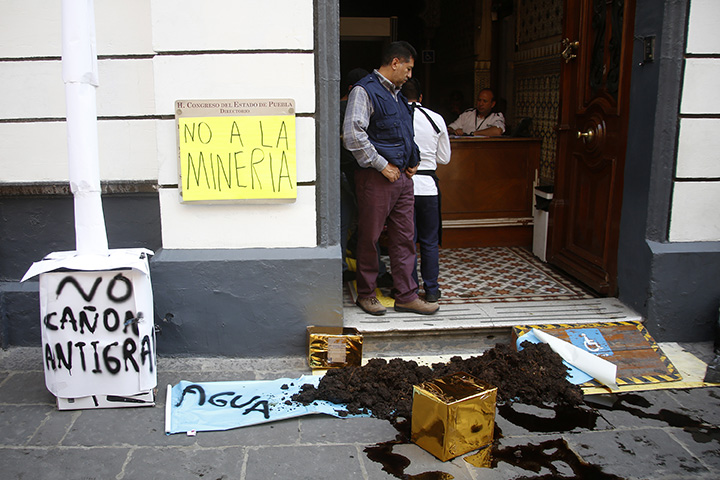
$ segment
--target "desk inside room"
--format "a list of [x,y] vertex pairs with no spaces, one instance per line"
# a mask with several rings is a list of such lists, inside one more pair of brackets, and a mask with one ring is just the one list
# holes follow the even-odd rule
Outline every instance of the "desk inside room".
[[534,189],[539,167],[541,140],[528,138],[491,137],[485,138],[459,137],[451,139],[452,156],[449,165],[440,165],[437,169],[442,197],[443,236],[442,247],[449,248],[487,246],[519,246],[528,247],[532,246]]

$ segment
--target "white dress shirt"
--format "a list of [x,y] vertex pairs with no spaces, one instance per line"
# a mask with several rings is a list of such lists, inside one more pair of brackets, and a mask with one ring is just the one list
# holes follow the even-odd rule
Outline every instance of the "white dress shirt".
[[465,111],[454,121],[448,126],[455,130],[462,129],[464,134],[471,134],[475,131],[485,129],[491,127],[499,127],[504,134],[505,130],[505,121],[502,113],[491,113],[486,117],[481,117],[477,115],[477,110],[473,108]]
[[[448,164],[451,156],[451,149],[446,125],[442,116],[435,112],[423,107],[417,102],[410,102],[418,106],[429,115],[440,131],[437,133],[426,116],[416,108],[413,116],[414,130],[414,139],[420,151],[420,161],[418,170],[436,170],[438,164]],[[414,195],[421,196],[439,195],[434,179],[427,175],[416,175],[412,177],[414,184]]]

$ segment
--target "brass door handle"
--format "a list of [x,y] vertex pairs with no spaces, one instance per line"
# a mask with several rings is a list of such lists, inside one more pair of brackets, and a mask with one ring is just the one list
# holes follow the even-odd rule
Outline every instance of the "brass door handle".
[[569,38],[562,39],[562,45],[564,49],[561,54],[566,63],[570,63],[569,62],[574,59],[578,57],[576,53],[579,46],[579,41],[570,42]]
[[581,139],[579,138],[583,138],[583,141],[592,141],[595,135],[595,131],[589,128],[586,132],[582,132],[578,131],[576,135],[576,138]]

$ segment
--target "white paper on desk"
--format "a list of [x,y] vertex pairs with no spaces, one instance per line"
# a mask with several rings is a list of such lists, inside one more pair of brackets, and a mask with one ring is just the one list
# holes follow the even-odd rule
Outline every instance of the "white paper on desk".
[[532,333],[541,341],[547,344],[567,362],[575,366],[605,385],[613,389],[618,389],[616,381],[617,369],[616,365],[576,346],[537,329],[532,329]]

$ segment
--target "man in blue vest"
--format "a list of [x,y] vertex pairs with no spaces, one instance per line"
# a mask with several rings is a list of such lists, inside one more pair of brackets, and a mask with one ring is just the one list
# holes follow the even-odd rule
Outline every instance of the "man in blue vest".
[[433,315],[439,308],[437,303],[430,304],[417,296],[418,286],[412,275],[416,256],[414,238],[414,194],[412,177],[418,169],[419,151],[415,144],[411,110],[405,98],[400,92],[402,85],[411,77],[417,52],[408,42],[391,42],[383,53],[380,67],[356,83],[349,96],[343,127],[343,144],[354,156],[360,168],[355,173],[356,192],[358,207],[357,288],[358,295],[357,305],[370,315],[384,315],[387,309],[377,300],[375,292],[378,270],[377,243],[386,223],[389,242],[388,248],[393,282],[396,311]]

